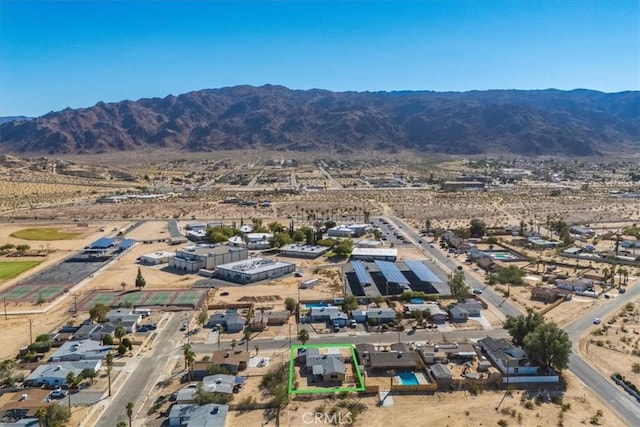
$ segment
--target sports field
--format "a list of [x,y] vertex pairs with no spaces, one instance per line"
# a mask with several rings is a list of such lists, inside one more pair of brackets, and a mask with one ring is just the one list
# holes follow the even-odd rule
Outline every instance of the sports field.
[[42,299],[48,303],[58,296],[64,293],[71,286],[65,284],[43,285],[27,285],[21,284],[12,287],[0,293],[0,298],[6,299],[8,301],[36,302]]
[[0,280],[6,280],[11,279],[16,277],[22,273],[40,264],[43,261],[2,261],[0,264]]
[[73,239],[81,235],[82,233],[61,232],[58,228],[27,228],[25,229],[19,230],[11,234],[11,236],[17,238],[25,240],[49,241],[60,240],[68,240]]
[[177,305],[196,305],[199,300],[202,296],[202,292],[190,291],[182,292],[177,295],[173,303]]
[[206,297],[207,289],[199,290],[159,290],[139,291],[123,294],[119,292],[96,291],[88,295],[78,303],[79,310],[83,311],[87,311],[97,304],[102,304],[113,307],[124,306],[142,306],[146,307],[153,306],[185,306],[191,308],[199,308]]
[[145,305],[168,305],[173,299],[175,295],[175,292],[155,292],[149,295],[145,302]]

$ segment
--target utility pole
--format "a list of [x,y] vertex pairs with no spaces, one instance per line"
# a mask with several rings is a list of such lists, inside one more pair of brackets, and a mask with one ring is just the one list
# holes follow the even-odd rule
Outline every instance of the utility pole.
[[30,344],[34,343],[33,342],[32,335],[32,319],[29,319],[29,328]]
[[3,297],[4,309],[4,315],[6,321],[8,318],[7,312],[7,308],[6,297]]
[[76,294],[73,295],[74,301],[74,312],[76,315],[78,311],[77,306],[78,295]]

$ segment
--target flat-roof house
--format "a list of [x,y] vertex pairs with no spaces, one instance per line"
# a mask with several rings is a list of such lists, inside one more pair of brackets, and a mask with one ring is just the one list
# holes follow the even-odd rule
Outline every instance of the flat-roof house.
[[211,315],[207,323],[207,328],[213,328],[217,325],[221,325],[227,333],[234,333],[239,332],[243,330],[245,325],[245,319],[239,314],[237,310],[229,309],[224,312],[218,312]]
[[539,367],[531,364],[528,360],[526,353],[523,349],[514,345],[505,339],[495,339],[491,337],[486,337],[478,341],[478,344],[488,358],[500,371],[504,375],[537,375]]
[[77,377],[84,369],[90,369],[95,371],[99,371],[102,365],[102,360],[80,360],[82,361],[59,362],[40,365],[25,378],[25,384],[31,386],[43,386],[52,387],[65,386],[67,382],[66,378],[69,373],[73,373]]
[[566,279],[560,279],[556,280],[556,287],[561,289],[565,289],[576,292],[582,292],[593,288],[593,281],[588,279],[580,278],[570,278]]
[[330,314],[330,316],[329,321],[330,321],[332,325],[334,325],[342,327],[346,326],[349,319],[347,314],[343,312],[335,312]]
[[346,367],[341,355],[332,353],[328,354],[321,354],[318,348],[308,348],[307,351],[305,364],[306,372],[312,376],[314,382],[332,382],[341,383],[344,381],[346,374]]
[[226,369],[230,372],[233,373],[246,369],[250,357],[249,352],[240,350],[218,350],[213,352],[210,362],[214,365],[220,366]]
[[309,314],[309,318],[311,322],[328,322],[331,318],[332,315],[336,315],[341,312],[341,308],[334,306],[329,306],[325,307],[311,307]]
[[204,391],[211,392],[224,393],[229,394],[237,392],[241,388],[244,383],[244,378],[225,374],[208,375],[202,379],[202,387]]
[[112,346],[103,346],[100,342],[87,339],[83,340],[66,342],[51,355],[51,362],[66,361],[91,360],[101,360],[105,358],[107,354],[112,348]]
[[220,279],[242,284],[252,283],[257,281],[276,278],[295,271],[296,265],[291,263],[262,258],[252,258],[252,259],[235,262],[216,266],[215,271],[215,276]]
[[106,321],[112,323],[130,322],[139,323],[142,317],[140,313],[135,313],[132,309],[126,308],[111,309],[106,315]]
[[351,254],[351,260],[374,261],[374,260],[389,261],[395,262],[397,259],[398,250],[394,248],[354,248]]
[[358,309],[359,310],[351,310],[351,315],[353,320],[354,320],[358,323],[364,323],[366,320],[367,311]]
[[169,267],[191,273],[198,273],[201,269],[208,270],[213,270],[216,266],[233,262],[244,260],[248,259],[248,252],[246,248],[234,248],[227,246],[217,246],[206,245],[202,246],[193,246],[177,249],[174,257],[169,260]]
[[454,342],[452,343],[440,343],[433,345],[425,345],[420,348],[419,352],[424,362],[428,364],[439,363],[447,363],[451,360],[469,361],[477,358],[477,353],[474,346],[470,343],[462,343]]
[[367,319],[371,324],[371,320],[372,321],[379,324],[386,323],[391,323],[395,321],[396,317],[396,313],[394,309],[390,308],[373,308],[368,310],[367,311]]
[[228,413],[228,405],[215,404],[211,403],[200,406],[196,404],[177,404],[172,406],[169,415],[169,427],[225,427]]
[[279,249],[279,256],[289,257],[306,258],[312,259],[322,255],[328,252],[331,248],[326,246],[312,245],[305,245],[291,244],[283,246]]

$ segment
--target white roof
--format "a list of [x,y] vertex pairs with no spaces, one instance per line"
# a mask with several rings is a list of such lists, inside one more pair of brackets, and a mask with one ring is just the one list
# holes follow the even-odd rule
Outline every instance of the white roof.
[[291,263],[261,258],[253,258],[248,260],[244,260],[216,266],[216,270],[228,270],[250,274],[254,274],[279,268],[290,266],[295,264]]
[[142,255],[142,257],[153,259],[159,259],[176,256],[175,255],[175,253],[171,252],[164,251],[160,251],[158,252],[150,253]]
[[397,257],[398,252],[396,248],[354,248],[352,252],[352,256],[378,256]]

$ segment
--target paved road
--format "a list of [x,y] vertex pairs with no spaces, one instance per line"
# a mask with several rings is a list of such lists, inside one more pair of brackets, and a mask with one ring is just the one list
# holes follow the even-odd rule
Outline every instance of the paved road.
[[630,426],[640,426],[640,406],[638,402],[624,391],[609,378],[603,376],[586,362],[580,355],[577,342],[584,333],[595,327],[592,322],[595,317],[606,318],[609,313],[614,313],[625,304],[637,298],[640,294],[640,284],[637,284],[621,295],[614,292],[615,297],[601,301],[578,318],[565,329],[574,345],[572,354],[569,360],[569,370],[582,382],[589,388],[600,395],[601,399],[623,419]]
[[127,402],[135,402],[134,414],[138,411],[143,401],[143,396],[146,396],[157,380],[161,371],[168,359],[177,351],[181,353],[180,343],[176,339],[180,323],[184,321],[184,316],[173,314],[161,329],[158,336],[151,345],[153,349],[151,353],[136,361],[129,361],[126,369],[134,368],[129,377],[109,403],[95,426],[100,427],[113,427],[120,421],[127,420],[125,409]]
[[[412,334],[405,332],[398,334],[398,332],[370,333],[358,335],[354,335],[346,332],[338,333],[327,336],[312,336],[309,342],[311,344],[328,344],[343,343],[358,344],[362,343],[381,344],[388,344],[398,342],[399,337],[402,342],[448,341],[451,342],[457,341],[461,342],[467,339],[478,339],[490,336],[496,338],[505,338],[509,336],[506,331],[502,329],[492,330],[437,332],[418,331]],[[272,350],[285,349],[289,347],[289,339],[259,339],[251,340],[248,348],[253,349],[257,344],[261,350]],[[193,348],[199,356],[209,354],[218,348],[217,343],[194,343]],[[301,344],[295,338],[295,331],[293,331],[292,340],[292,344]],[[229,342],[222,342],[220,346],[223,349],[229,346]],[[246,348],[242,345],[238,345],[238,348]]]

